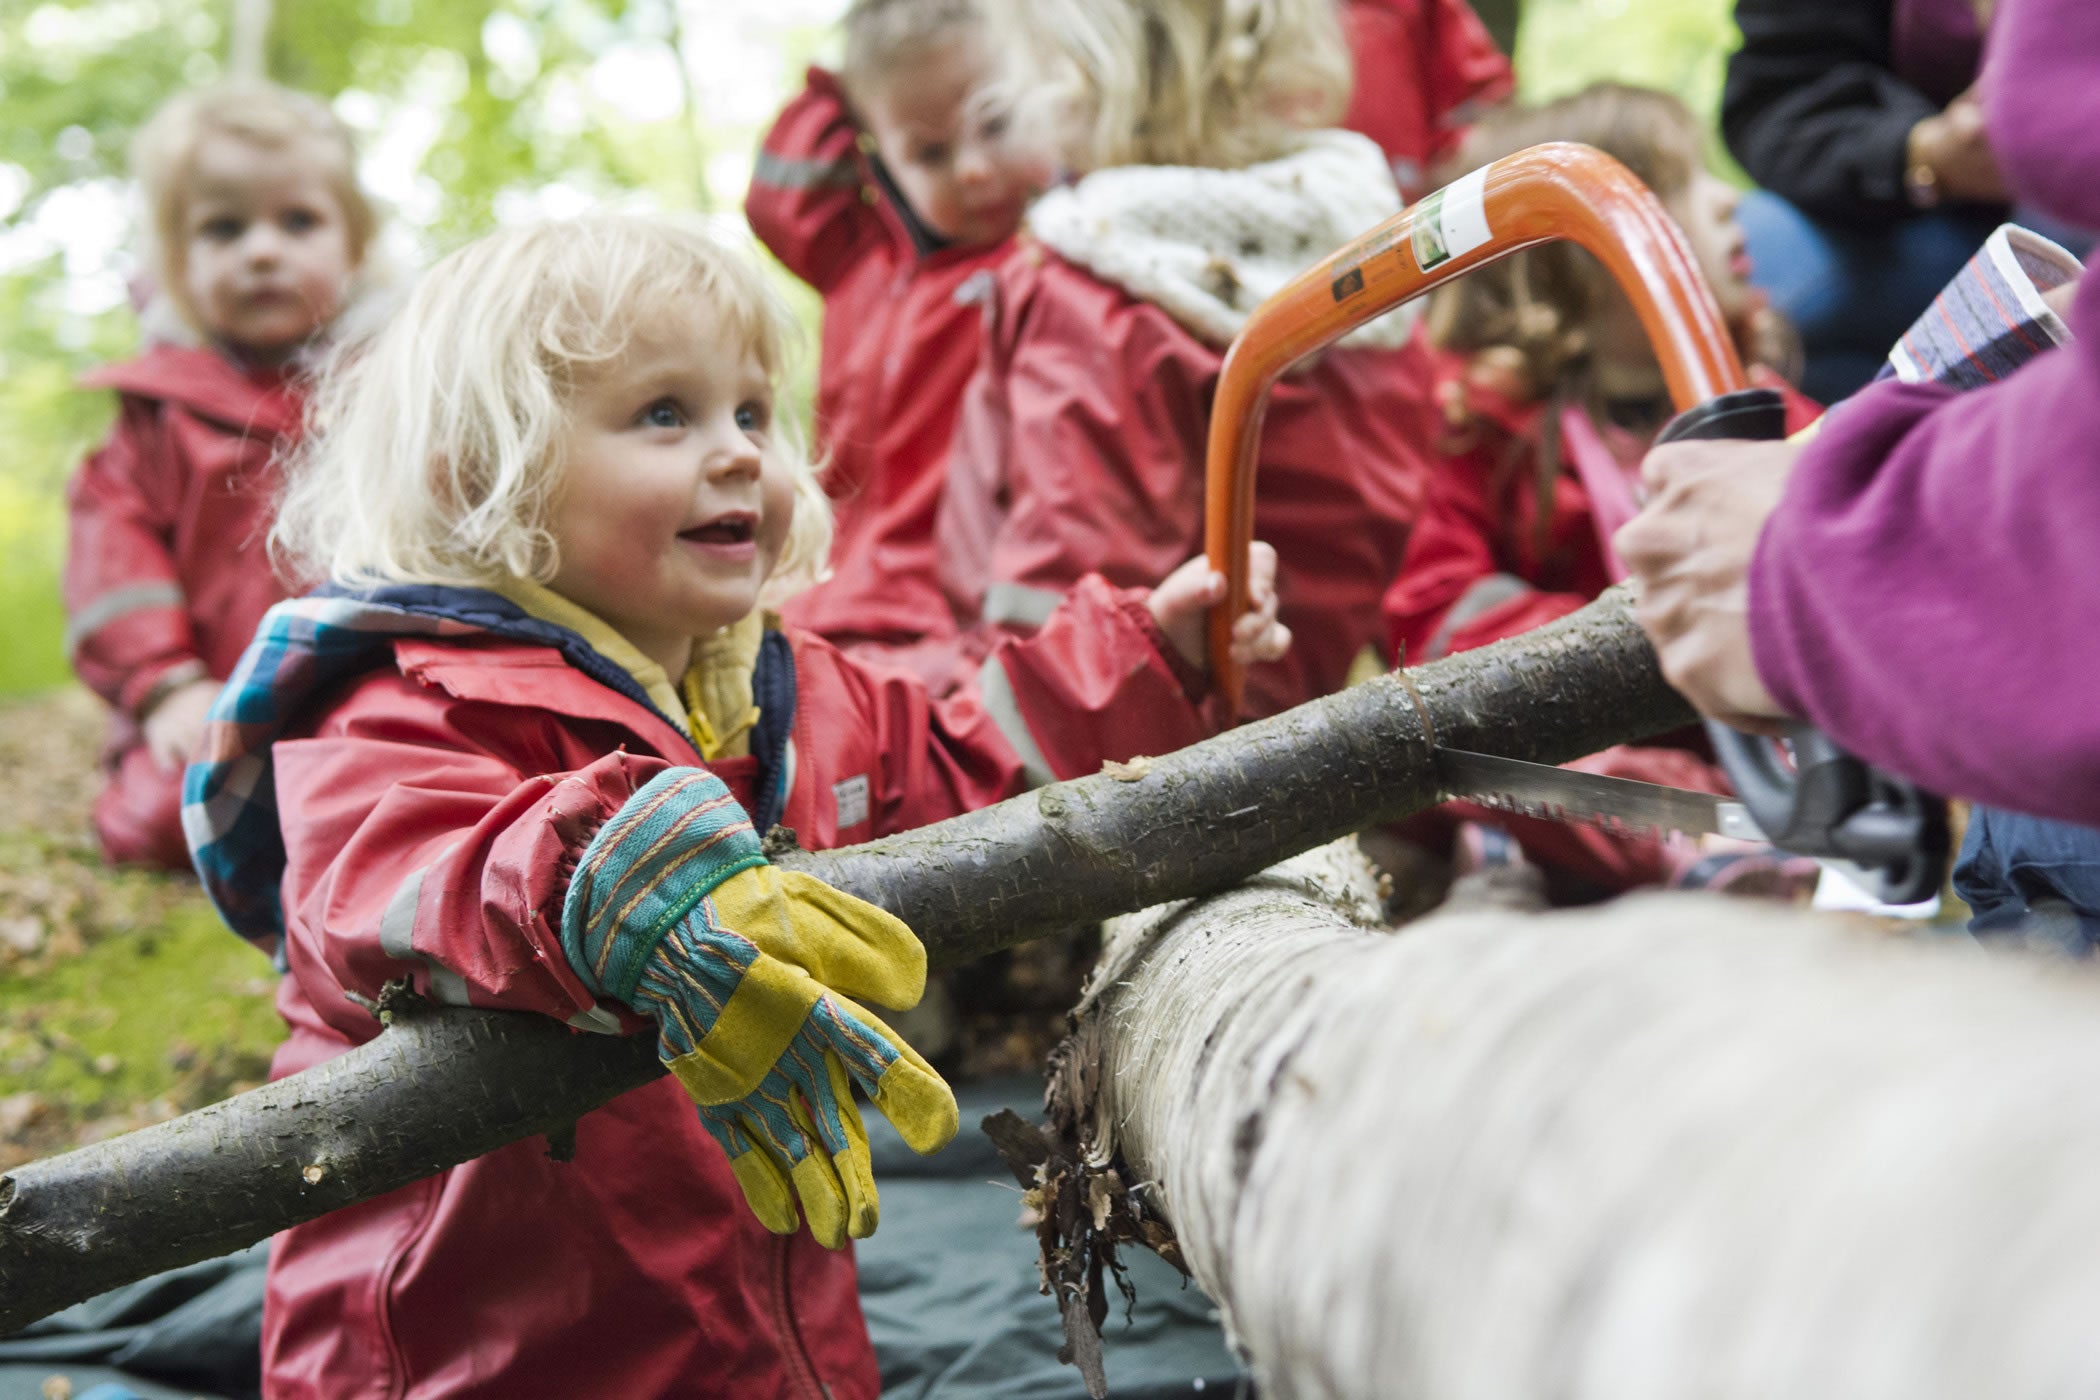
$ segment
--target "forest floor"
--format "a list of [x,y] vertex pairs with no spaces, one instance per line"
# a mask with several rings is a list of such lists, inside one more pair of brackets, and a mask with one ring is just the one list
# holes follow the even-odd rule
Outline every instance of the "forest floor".
[[76,687],[0,702],[0,1170],[173,1116],[262,1081],[283,1027],[271,1004],[277,977],[265,957],[224,928],[192,878],[139,871],[115,871],[102,864],[87,826],[105,717],[95,698]]

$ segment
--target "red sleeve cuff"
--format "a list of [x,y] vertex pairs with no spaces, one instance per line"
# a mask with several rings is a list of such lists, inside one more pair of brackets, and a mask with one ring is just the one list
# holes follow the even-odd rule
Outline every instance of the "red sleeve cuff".
[[1148,605],[1151,590],[1143,588],[1113,589],[1115,610],[1141,635],[1163,662],[1191,704],[1201,706],[1213,693],[1214,683],[1209,672],[1188,662],[1159,626]]

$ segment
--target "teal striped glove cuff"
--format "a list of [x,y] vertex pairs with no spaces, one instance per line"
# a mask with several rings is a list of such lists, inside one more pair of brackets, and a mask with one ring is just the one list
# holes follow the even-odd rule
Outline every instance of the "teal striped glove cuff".
[[579,862],[563,908],[561,941],[569,963],[596,995],[632,1005],[646,966],[669,931],[722,883],[742,871],[767,864],[750,819],[719,778],[702,768],[682,767],[666,771],[637,791],[599,831]]

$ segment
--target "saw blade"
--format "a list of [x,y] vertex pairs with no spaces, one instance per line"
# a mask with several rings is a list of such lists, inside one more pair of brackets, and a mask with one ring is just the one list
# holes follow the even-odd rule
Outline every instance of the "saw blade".
[[1523,816],[1595,826],[1613,834],[1629,836],[1670,833],[1715,834],[1752,841],[1766,840],[1741,803],[1699,792],[1456,749],[1438,748],[1434,755],[1443,795]]

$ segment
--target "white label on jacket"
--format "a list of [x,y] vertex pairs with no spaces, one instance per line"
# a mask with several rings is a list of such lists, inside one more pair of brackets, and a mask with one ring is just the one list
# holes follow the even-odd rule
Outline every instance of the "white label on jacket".
[[867,822],[869,817],[870,787],[868,776],[862,773],[832,785],[837,805],[837,827],[842,830]]

